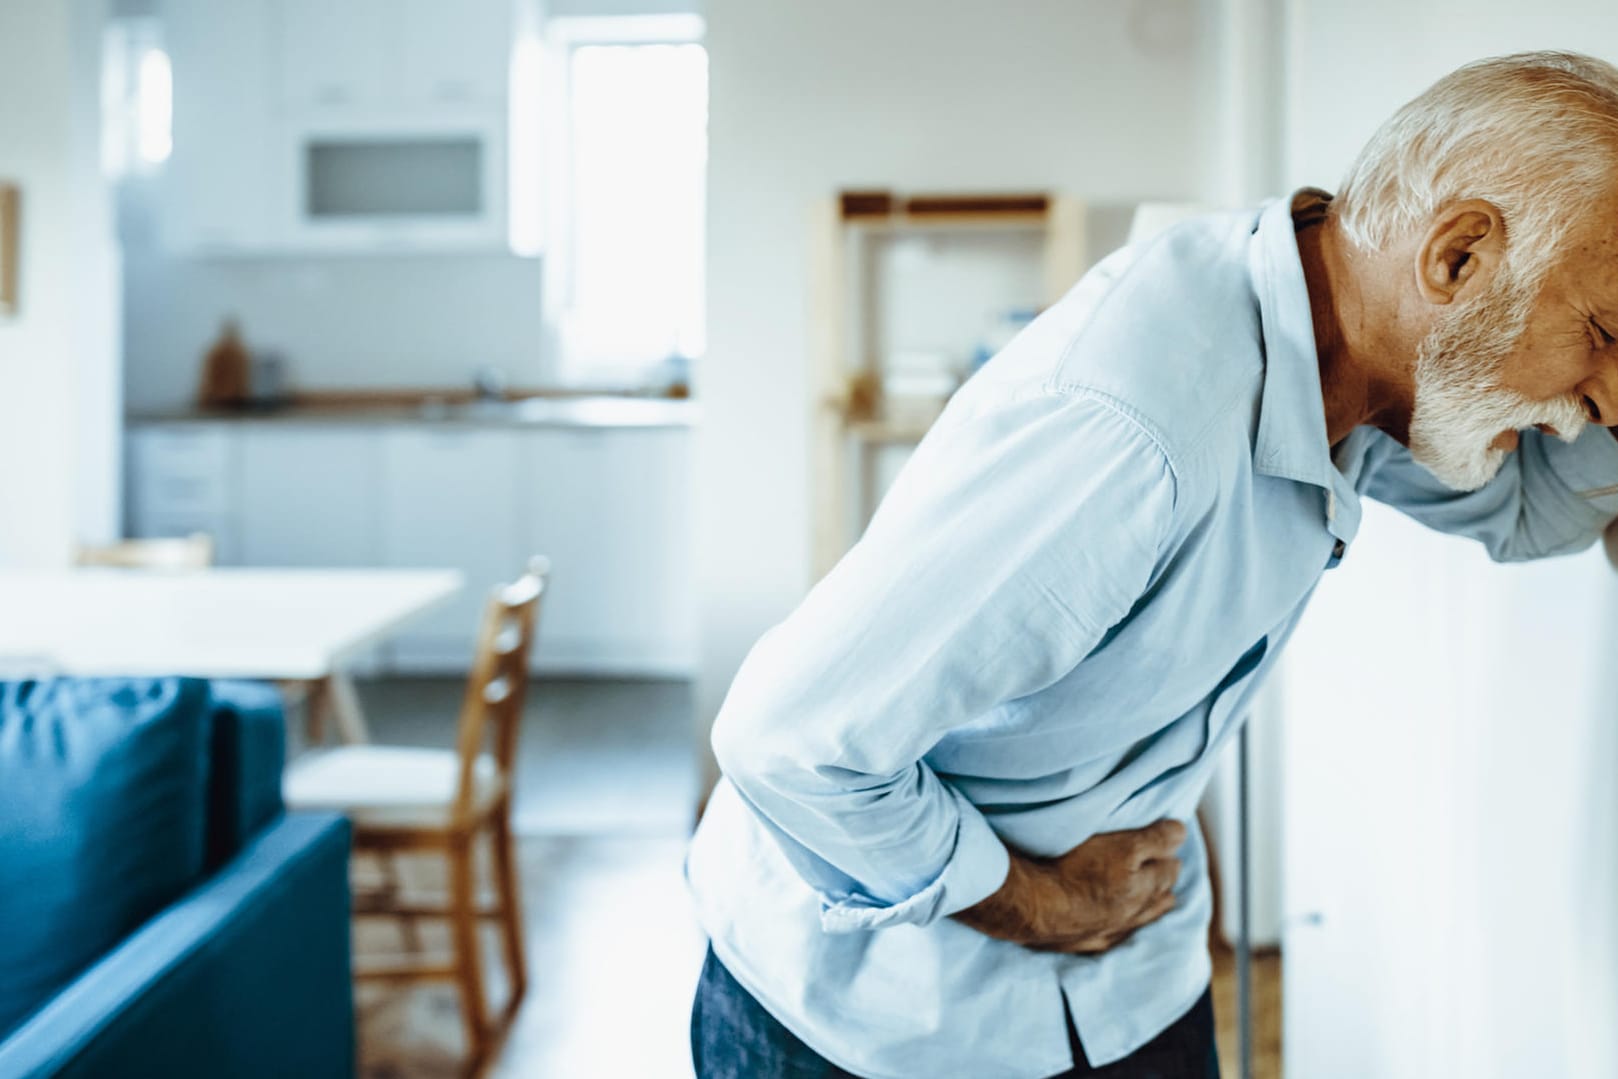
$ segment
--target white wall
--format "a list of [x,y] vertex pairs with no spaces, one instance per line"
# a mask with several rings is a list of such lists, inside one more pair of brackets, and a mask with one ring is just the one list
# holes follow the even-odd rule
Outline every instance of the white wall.
[[810,585],[809,362],[808,206],[844,187],[871,185],[900,189],[1057,189],[1108,202],[1204,197],[1205,58],[1197,38],[1205,13],[1196,0],[1027,0],[1023,3],[825,0],[710,0],[706,5],[711,72],[709,224],[709,353],[697,374],[705,421],[697,433],[699,583],[704,644],[695,711],[700,746],[739,662],[760,634],[791,611]]
[[[1286,665],[1286,1053],[1289,1072],[1313,1077],[1544,1076],[1597,1079],[1618,1075],[1618,829],[1618,709],[1611,676],[1618,651],[1618,580],[1598,553],[1521,567],[1493,566],[1474,545],[1427,532],[1392,512],[1373,506],[1342,567],[1326,577]],[[1336,5],[1289,0],[1291,59],[1286,121],[1288,181],[1333,187],[1359,146],[1395,107],[1462,62],[1487,55],[1543,47],[1573,48],[1618,61],[1618,8],[1593,0],[1536,4],[1445,1],[1414,7],[1392,0]]]
[[65,564],[75,540],[110,537],[118,516],[117,265],[112,253],[110,212],[99,176],[97,114],[99,28],[103,6],[93,0],[10,0],[0,7],[0,178],[22,185],[20,312],[14,319],[0,319],[0,567]]
[[176,258],[148,245],[127,247],[124,297],[127,400],[133,410],[187,405],[194,395],[203,356],[227,315],[239,316],[249,347],[280,351],[288,362],[292,379],[302,388],[470,386],[475,369],[489,365],[503,368],[512,385],[533,385],[551,381],[544,359],[541,306],[543,261],[495,254],[352,257]]

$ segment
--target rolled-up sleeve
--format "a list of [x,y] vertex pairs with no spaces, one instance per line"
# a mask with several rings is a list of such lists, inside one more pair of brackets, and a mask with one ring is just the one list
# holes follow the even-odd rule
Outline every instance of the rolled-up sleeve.
[[1410,456],[1409,451],[1385,436],[1384,456],[1367,487],[1367,493],[1435,529],[1479,540],[1497,562],[1521,561],[1576,552],[1591,546],[1618,514],[1618,442],[1607,428],[1590,426],[1572,443],[1535,431],[1522,432],[1520,444],[1492,481],[1474,492],[1457,492],[1442,485]]
[[928,767],[924,757],[950,731],[979,720],[998,705],[1047,687],[1078,664],[1147,589],[1171,526],[1177,492],[1171,463],[1143,427],[1105,400],[1078,393],[1040,393],[969,410],[947,411],[900,473],[864,535],[789,617],[766,633],[746,657],[716,718],[712,742],[722,770],[804,880],[821,895],[823,929],[841,933],[899,924],[923,925],[971,906],[998,890],[1007,874],[1009,853],[982,812]]

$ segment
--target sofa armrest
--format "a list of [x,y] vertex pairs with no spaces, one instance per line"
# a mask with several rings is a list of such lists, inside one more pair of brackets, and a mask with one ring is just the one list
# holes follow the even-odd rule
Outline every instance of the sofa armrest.
[[277,687],[267,683],[216,679],[210,683],[212,722],[206,841],[206,867],[213,871],[234,856],[252,836],[284,812],[281,779],[285,761],[285,723],[283,699]]
[[152,919],[83,973],[0,1044],[0,1075],[22,1079],[96,1079],[140,1073],[183,1079],[193,1077],[351,1079],[355,1066],[348,874],[349,825],[340,815],[292,813],[261,833],[224,869]]

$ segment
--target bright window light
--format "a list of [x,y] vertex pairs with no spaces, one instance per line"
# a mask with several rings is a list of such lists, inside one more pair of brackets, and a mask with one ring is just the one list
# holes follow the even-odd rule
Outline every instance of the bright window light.
[[566,377],[593,382],[630,380],[671,355],[695,358],[705,352],[704,295],[704,210],[707,145],[707,54],[699,43],[576,44],[568,54],[566,280],[559,326]]
[[104,38],[102,84],[103,123],[102,152],[104,170],[112,179],[151,171],[168,159],[172,150],[173,87],[169,57],[163,48],[161,22],[150,16],[115,17],[109,21]]
[[172,150],[172,117],[173,95],[169,56],[159,48],[148,48],[141,54],[138,67],[136,120],[138,152],[141,160],[149,164],[159,164],[167,160]]

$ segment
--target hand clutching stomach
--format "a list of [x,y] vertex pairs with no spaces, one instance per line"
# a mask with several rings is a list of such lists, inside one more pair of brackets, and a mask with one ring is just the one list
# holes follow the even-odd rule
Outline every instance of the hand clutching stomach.
[[1168,817],[1139,829],[1096,834],[1065,854],[1052,858],[1038,858],[1012,850],[1008,877],[997,892],[953,917],[988,936],[1017,943],[1036,950],[1070,953],[1101,953],[1119,945],[1140,927],[1156,920],[1173,908],[1180,861],[1175,855],[1187,836],[1184,823]]

